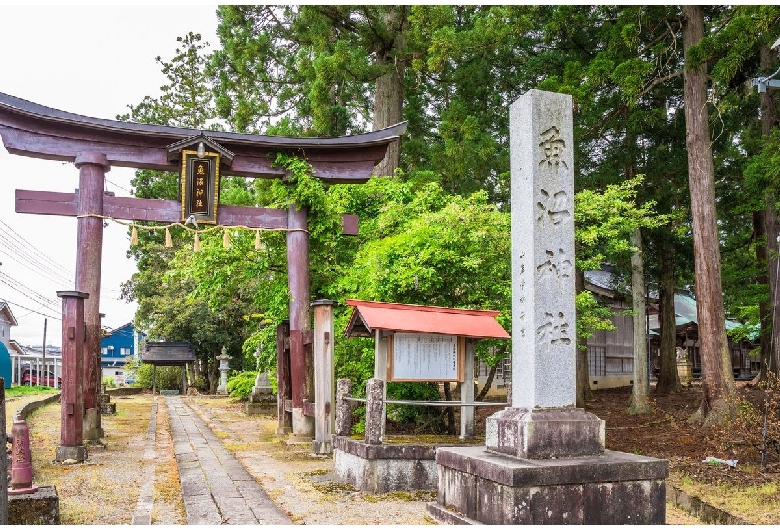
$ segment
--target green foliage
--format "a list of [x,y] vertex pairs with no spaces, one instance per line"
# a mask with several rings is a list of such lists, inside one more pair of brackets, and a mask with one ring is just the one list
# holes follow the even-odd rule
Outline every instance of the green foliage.
[[653,209],[654,204],[651,200],[639,206],[636,205],[637,190],[643,179],[642,175],[619,184],[606,186],[602,193],[592,190],[582,190],[575,195],[575,239],[578,250],[577,266],[582,270],[598,270],[603,262],[624,259],[634,252],[635,248],[630,244],[630,235],[638,228],[656,228],[669,222],[670,216],[656,214]]
[[11,398],[22,397],[31,395],[46,394],[51,394],[60,392],[60,389],[42,386],[23,386],[17,385],[5,390],[5,395],[6,399]]
[[611,310],[598,302],[593,294],[589,291],[583,291],[576,295],[575,302],[577,318],[577,336],[586,339],[592,337],[595,331],[601,330],[608,331],[615,331],[615,327],[611,320],[612,314]]
[[[386,409],[388,420],[400,423],[409,423],[431,427],[435,425],[443,424],[442,411],[440,407],[388,404]],[[387,399],[417,401],[440,401],[441,397],[436,383],[397,383],[389,382],[387,386]]]
[[102,384],[109,388],[115,388],[116,386],[116,382],[114,377],[103,377],[102,382]]
[[247,371],[242,371],[231,375],[228,379],[227,386],[227,390],[230,396],[231,397],[241,401],[247,401],[251,393],[257,376],[257,372]]
[[[180,389],[181,383],[181,368],[173,366],[158,366],[156,370],[156,386],[157,390],[171,390]],[[138,368],[136,385],[146,389],[152,389],[154,381],[154,366],[150,364],[144,363]]]

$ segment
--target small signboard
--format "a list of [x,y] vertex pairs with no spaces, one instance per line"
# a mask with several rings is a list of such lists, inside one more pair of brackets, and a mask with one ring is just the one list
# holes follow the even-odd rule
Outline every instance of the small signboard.
[[435,382],[440,381],[463,382],[465,343],[464,338],[459,336],[430,333],[405,333],[397,332],[392,335],[388,345],[388,381],[428,381]]
[[195,151],[182,150],[182,171],[181,175],[182,191],[182,217],[184,221],[192,214],[197,222],[209,224],[216,224],[219,193],[219,176],[220,154],[211,152],[199,153]]

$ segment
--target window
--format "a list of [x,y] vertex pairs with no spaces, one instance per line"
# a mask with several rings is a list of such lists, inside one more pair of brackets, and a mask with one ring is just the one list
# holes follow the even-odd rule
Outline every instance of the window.
[[589,374],[591,376],[604,376],[606,372],[605,369],[605,363],[606,347],[602,346],[588,346],[588,352]]
[[131,355],[131,348],[127,347],[125,348],[120,348],[120,355],[123,356],[127,356]]
[[101,354],[104,356],[108,355],[107,354],[107,350],[108,352],[107,347],[106,349],[105,347],[101,349]]

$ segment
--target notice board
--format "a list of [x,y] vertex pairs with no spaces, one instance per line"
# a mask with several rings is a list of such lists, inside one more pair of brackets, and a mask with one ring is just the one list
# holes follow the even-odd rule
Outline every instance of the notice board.
[[403,333],[397,332],[392,335],[388,343],[388,381],[415,381],[426,382],[449,381],[454,382],[463,381],[463,368],[465,357],[465,338],[452,335],[425,333]]

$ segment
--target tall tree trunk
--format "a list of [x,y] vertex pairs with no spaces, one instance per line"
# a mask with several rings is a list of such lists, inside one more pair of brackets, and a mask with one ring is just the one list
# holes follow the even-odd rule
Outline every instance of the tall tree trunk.
[[661,271],[661,279],[659,289],[660,356],[660,370],[656,390],[657,394],[679,393],[682,389],[677,368],[676,343],[676,325],[674,300],[675,292],[675,268],[673,245],[669,242],[661,245],[659,258]]
[[725,330],[725,321],[722,292],[720,255],[715,204],[714,169],[708,121],[706,64],[695,66],[688,64],[688,49],[700,42],[704,35],[704,11],[702,5],[684,6],[684,17],[683,37],[686,56],[684,100],[686,123],[686,143],[688,154],[689,182],[694,245],[697,309],[704,395],[700,410],[690,419],[707,423],[720,422],[728,406],[727,400],[734,393],[734,382]]
[[[576,362],[576,392],[575,401],[576,407],[583,408],[586,402],[593,399],[593,394],[589,384],[589,374],[587,344],[587,338],[582,338],[577,333]],[[585,286],[584,271],[577,269],[575,272],[575,292],[578,294],[584,291]]]
[[753,230],[755,242],[757,267],[761,271],[756,278],[759,284],[766,285],[770,295],[768,300],[759,302],[760,342],[760,370],[755,382],[764,381],[767,376],[767,368],[769,367],[772,349],[773,328],[772,323],[772,306],[773,298],[767,271],[771,265],[768,256],[769,243],[766,232],[766,212],[769,207],[768,200],[764,210],[754,211],[752,214]]
[[[454,411],[454,407],[446,407],[447,425],[447,433],[450,435],[456,435],[456,425]],[[443,385],[445,397],[445,401],[453,401],[453,396],[450,384],[449,382],[444,382]]]
[[649,398],[648,363],[646,317],[646,304],[643,251],[641,231],[637,228],[631,236],[631,243],[636,249],[631,258],[631,278],[633,321],[633,348],[634,352],[633,383],[631,401],[629,408],[629,413],[634,414],[648,413],[651,409]]
[[[778,299],[778,239],[780,232],[774,194],[769,194],[766,198],[763,216],[766,245],[764,249],[764,258],[768,272],[768,284],[770,296],[769,302],[761,313],[761,371],[760,376],[762,380],[766,377],[767,368],[777,374],[780,367],[778,360],[778,352],[780,344],[780,303]],[[762,135],[766,137],[770,136],[778,121],[777,102],[775,94],[767,89],[761,96],[761,117]],[[761,50],[760,63],[761,68],[766,71],[774,67],[773,54],[765,45]],[[756,252],[760,247],[760,240]]]
[[[406,62],[403,54],[404,42],[403,31],[407,25],[407,6],[397,6],[387,14],[387,27],[394,33],[394,40],[388,48],[378,53],[377,64],[388,67],[388,72],[376,79],[373,122],[373,131],[379,130],[400,123],[403,119],[404,77]],[[400,164],[400,138],[391,143],[388,147],[385,158],[374,168],[374,175],[381,176],[393,175]]]
[[[488,393],[492,385],[497,370],[498,364],[490,367],[490,369],[485,383],[483,387],[475,398],[475,401],[480,402],[484,400]],[[502,360],[498,362],[503,362]]]

